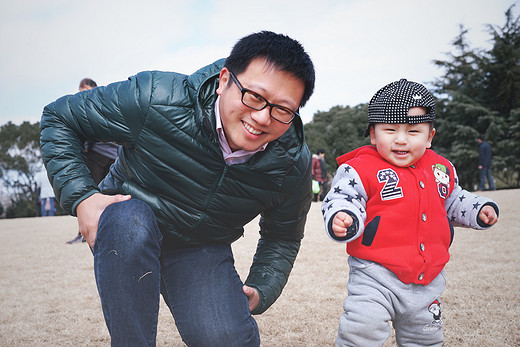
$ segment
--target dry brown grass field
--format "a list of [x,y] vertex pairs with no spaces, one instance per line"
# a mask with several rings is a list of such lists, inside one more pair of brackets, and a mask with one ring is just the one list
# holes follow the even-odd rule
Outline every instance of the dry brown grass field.
[[[86,243],[70,245],[64,243],[77,234],[76,218],[67,216],[0,220],[0,346],[109,346],[110,340],[103,318],[93,272],[93,258]],[[451,251],[451,260],[447,267],[447,287],[441,299],[445,326],[445,346],[520,346],[519,320],[520,304],[520,259],[518,252],[520,245],[520,190],[501,190],[481,193],[496,200],[501,208],[499,223],[491,230],[485,231],[457,228]],[[348,270],[344,245],[332,241],[325,235],[319,203],[313,203],[306,227],[306,235],[288,283],[281,297],[265,314],[256,317],[261,332],[262,346],[332,346],[336,335],[338,320],[346,293]],[[258,237],[257,219],[246,226],[245,236],[234,244],[237,269],[244,280],[250,265]],[[161,301],[157,342],[157,346],[183,346],[167,306]],[[393,335],[384,346],[396,346]]]

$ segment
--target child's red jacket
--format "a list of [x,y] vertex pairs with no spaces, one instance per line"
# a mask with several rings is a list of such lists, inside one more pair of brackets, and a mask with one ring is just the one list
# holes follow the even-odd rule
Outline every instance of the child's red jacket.
[[[448,160],[431,150],[427,150],[422,158],[410,167],[397,167],[384,160],[377,152],[374,146],[365,146],[337,158],[339,166],[332,184],[331,189],[322,205],[328,235],[339,241],[347,241],[347,251],[350,255],[379,263],[394,272],[403,283],[429,284],[441,271],[449,259],[449,247],[453,238],[453,223],[480,229],[488,228],[478,218],[478,214],[483,205],[490,204],[498,211],[497,205],[490,199],[474,195],[460,188],[454,167]],[[339,211],[345,211],[354,217],[355,222],[344,239],[336,238],[330,227],[334,215]]]

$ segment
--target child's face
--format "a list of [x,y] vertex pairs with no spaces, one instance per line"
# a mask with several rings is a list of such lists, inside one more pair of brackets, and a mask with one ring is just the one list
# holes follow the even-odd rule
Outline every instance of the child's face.
[[[371,143],[376,146],[378,152],[384,159],[398,167],[408,167],[412,165],[422,157],[426,149],[431,147],[431,142],[435,133],[435,129],[430,129],[430,123],[420,123],[411,125],[406,123],[402,124],[376,123],[370,130]],[[415,107],[409,110],[408,115],[411,116],[425,113],[425,108]]]

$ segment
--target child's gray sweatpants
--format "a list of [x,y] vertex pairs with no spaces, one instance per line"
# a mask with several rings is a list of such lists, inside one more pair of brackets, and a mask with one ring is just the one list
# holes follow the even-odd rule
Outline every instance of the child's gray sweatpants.
[[440,296],[445,287],[446,283],[444,270],[427,286],[415,284],[405,284],[399,280],[395,274],[378,263],[360,259],[350,256],[349,260],[350,272],[347,286],[348,295],[343,304],[345,312],[341,315],[336,346],[382,346],[391,333],[389,321],[393,323],[397,342],[399,346],[442,346],[443,339]]

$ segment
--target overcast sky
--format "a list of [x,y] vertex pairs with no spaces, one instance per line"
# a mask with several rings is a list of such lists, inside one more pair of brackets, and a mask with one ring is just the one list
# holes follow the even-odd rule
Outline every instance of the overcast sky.
[[[0,0],[0,126],[8,122],[39,121],[43,107],[63,95],[75,93],[82,77],[90,77],[100,85],[124,80],[142,70],[167,70],[189,74],[201,67],[228,55],[231,48],[240,37],[262,30],[269,30],[286,34],[300,41],[314,61],[317,76],[315,92],[306,106],[301,111],[304,123],[309,122],[315,112],[328,110],[335,105],[355,105],[365,102],[383,85],[403,77],[423,83],[431,82],[443,73],[431,61],[435,59],[446,59],[446,53],[452,51],[452,41],[458,35],[460,23],[470,30],[467,37],[472,48],[490,48],[487,24],[502,26],[505,21],[505,12],[515,0],[324,0],[200,1],[180,0],[118,1],[104,0],[77,1],[73,0]],[[512,12],[517,15],[519,10],[517,5]]]

